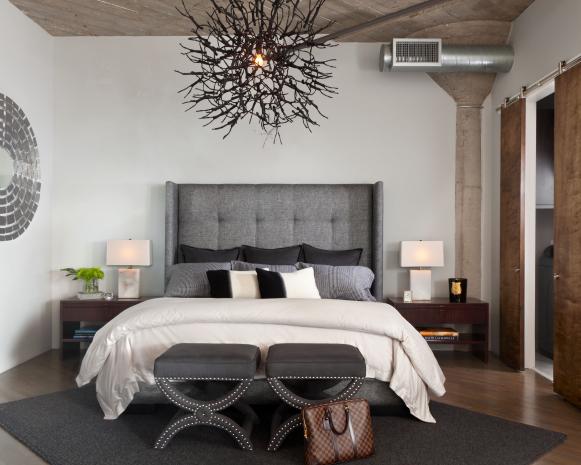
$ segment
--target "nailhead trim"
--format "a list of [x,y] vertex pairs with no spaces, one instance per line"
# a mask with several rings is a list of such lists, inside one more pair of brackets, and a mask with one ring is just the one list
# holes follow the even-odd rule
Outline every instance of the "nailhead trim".
[[253,378],[228,378],[224,377],[220,378],[200,377],[162,377],[156,376],[155,379],[159,379],[177,382],[178,381],[205,381],[203,380],[210,381],[238,381],[253,380]]
[[300,409],[305,406],[309,405],[308,401],[301,398],[297,396],[291,391],[286,388],[278,379],[270,378],[266,380],[278,396],[280,398],[289,405],[295,408]]
[[[364,382],[364,378],[360,377],[349,378],[345,377],[290,377],[288,378],[267,378],[267,381],[276,394],[286,403],[292,407],[300,410],[304,407],[322,402],[328,402],[351,399],[360,389]],[[281,380],[283,379],[351,379],[351,381],[343,390],[333,397],[321,400],[312,400],[303,398],[293,393]],[[295,415],[280,425],[272,435],[268,445],[267,450],[272,452],[278,450],[289,433],[301,425],[301,420],[299,415]]]
[[[236,403],[244,394],[252,383],[252,379],[209,378],[189,379],[188,380],[231,381],[240,381],[233,389],[221,398],[210,401],[202,401],[190,398],[182,393],[170,383],[177,380],[187,380],[183,378],[155,377],[156,383],[168,400],[181,409],[191,413],[167,426],[163,431],[154,444],[154,449],[163,449],[176,434],[185,428],[200,425],[207,425],[220,428],[228,432],[243,450],[253,450],[253,447],[243,428],[227,416],[216,413]],[[206,419],[202,420],[197,416],[199,409],[208,409],[209,413]]]
[[222,410],[230,406],[240,399],[252,383],[252,380],[243,380],[231,391],[221,398],[211,401],[202,401],[189,398],[174,388],[169,380],[164,378],[155,378],[156,383],[160,388],[165,396],[174,404],[188,411],[192,412],[200,407],[205,407],[213,411],[217,411]]
[[[303,398],[290,391],[282,382],[279,378],[267,378],[268,383],[278,396],[289,405],[295,408],[299,409],[317,402],[315,401]],[[352,397],[362,386],[364,378],[351,378],[352,382],[342,391],[332,398],[328,399],[328,401],[339,400]],[[350,378],[341,378],[345,380]]]
[[253,447],[248,438],[243,432],[242,428],[224,415],[212,413],[206,421],[201,421],[195,418],[193,414],[185,417],[167,426],[157,440],[154,446],[155,449],[164,449],[172,438],[180,431],[188,427],[203,425],[207,425],[219,428],[228,432],[236,441],[241,448],[245,450],[253,450]]
[[282,443],[286,438],[290,432],[298,428],[301,424],[301,418],[298,414],[285,421],[282,425],[278,427],[275,433],[272,438],[271,438],[267,447],[267,451],[275,451],[279,449]]
[[336,379],[342,380],[347,379],[364,379],[363,377],[341,376],[285,376],[283,377],[272,378],[275,379],[308,379],[315,380]]

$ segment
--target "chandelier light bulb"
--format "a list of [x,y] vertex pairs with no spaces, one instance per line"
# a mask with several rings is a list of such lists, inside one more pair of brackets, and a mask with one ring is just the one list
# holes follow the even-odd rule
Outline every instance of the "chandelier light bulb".
[[255,54],[253,61],[255,65],[262,68],[266,66],[267,62],[266,58],[262,54],[258,53],[259,54]]

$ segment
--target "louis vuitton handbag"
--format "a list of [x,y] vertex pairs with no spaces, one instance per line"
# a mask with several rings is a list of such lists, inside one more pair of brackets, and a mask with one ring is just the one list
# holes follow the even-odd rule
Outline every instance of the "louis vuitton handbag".
[[374,454],[374,442],[369,405],[365,399],[354,399],[345,401],[338,401],[303,407],[302,414],[305,442],[305,465],[331,465],[343,462],[370,457]]

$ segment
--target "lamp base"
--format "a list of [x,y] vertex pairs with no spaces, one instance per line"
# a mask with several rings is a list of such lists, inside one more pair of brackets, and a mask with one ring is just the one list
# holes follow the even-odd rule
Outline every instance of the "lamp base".
[[140,298],[140,269],[126,268],[120,268],[118,271],[118,298],[123,299],[136,298]]
[[427,301],[431,300],[431,270],[410,270],[410,288],[412,292],[412,299],[415,301]]

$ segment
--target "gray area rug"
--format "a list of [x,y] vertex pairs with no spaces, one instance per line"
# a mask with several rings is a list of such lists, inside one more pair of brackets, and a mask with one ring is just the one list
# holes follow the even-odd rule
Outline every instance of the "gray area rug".
[[[11,434],[52,465],[179,465],[183,464],[224,465],[252,464],[287,465],[304,463],[301,431],[290,437],[280,451],[273,453],[264,452],[268,429],[269,411],[261,411],[263,420],[253,435],[255,452],[244,452],[235,448],[230,438],[218,430],[198,428],[182,431],[164,451],[152,450],[151,445],[174,411],[170,406],[158,408],[153,414],[125,414],[117,421],[104,421],[96,400],[93,386],[82,388],[0,405],[0,425]],[[527,465],[565,440],[565,435],[434,402],[431,407],[438,424],[425,424],[407,416],[374,416],[373,421],[376,440],[376,454],[372,459],[356,462],[362,464],[401,465]]]

